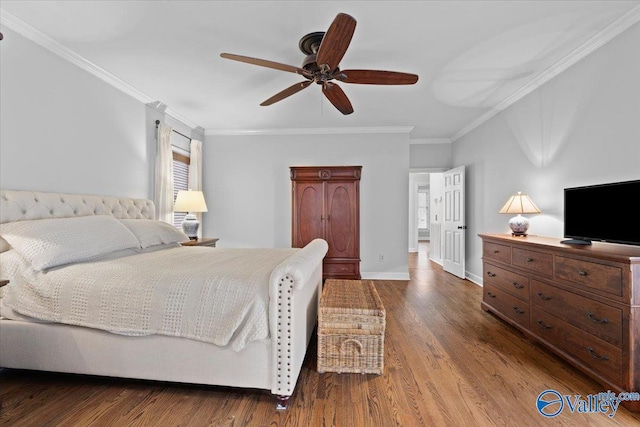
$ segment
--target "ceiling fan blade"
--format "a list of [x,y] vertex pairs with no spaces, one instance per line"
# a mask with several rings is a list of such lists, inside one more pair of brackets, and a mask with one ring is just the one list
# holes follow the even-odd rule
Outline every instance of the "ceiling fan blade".
[[255,58],[239,55],[227,53],[222,53],[219,55],[223,58],[229,59],[246,63],[288,72],[290,72],[302,75],[306,77],[310,77],[310,73],[302,68],[297,67],[272,61]]
[[316,61],[319,66],[326,64],[329,70],[333,70],[337,68],[345,53],[349,45],[356,27],[356,20],[349,15],[340,12],[336,17],[325,34],[322,40],[316,56]]
[[327,82],[323,87],[322,92],[326,97],[342,114],[347,115],[353,113],[353,108],[348,98],[342,89],[336,84]]
[[309,86],[313,81],[305,81],[303,82],[297,83],[287,88],[266,100],[259,105],[266,106],[271,105],[296,93]]
[[415,84],[418,80],[418,76],[414,74],[390,71],[372,70],[342,70],[334,77],[344,83],[361,84],[386,85],[406,85]]

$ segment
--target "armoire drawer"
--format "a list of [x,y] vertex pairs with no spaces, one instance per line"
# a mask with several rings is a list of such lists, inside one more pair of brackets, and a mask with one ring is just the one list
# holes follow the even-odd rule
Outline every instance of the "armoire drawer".
[[603,294],[608,295],[623,296],[623,285],[622,268],[614,266],[583,260],[559,256],[555,257],[555,278],[562,279],[575,283],[581,287],[586,287]]
[[352,278],[360,279],[359,261],[346,261],[328,260],[325,258],[323,265],[323,277],[328,278]]
[[549,313],[573,325],[614,345],[621,347],[623,343],[623,311],[619,308],[602,303],[547,284],[537,280],[533,279],[531,284],[532,294],[532,303]]
[[553,269],[553,256],[548,253],[539,252],[525,249],[513,247],[512,250],[512,265],[525,269],[529,271],[551,277]]
[[529,304],[520,300],[509,294],[490,284],[483,284],[483,301],[497,311],[508,317],[524,327],[529,328]]
[[483,283],[487,283],[493,285],[525,302],[529,302],[529,290],[530,288],[529,277],[510,271],[485,262],[484,265],[484,279]]
[[579,360],[585,365],[602,376],[611,380],[615,383],[621,383],[623,376],[623,360],[622,349],[596,337],[548,313],[533,305],[531,309],[531,326],[537,335],[559,349]]
[[509,246],[490,242],[486,242],[483,246],[483,259],[487,260],[487,259],[499,261],[506,264],[511,264],[511,247]]

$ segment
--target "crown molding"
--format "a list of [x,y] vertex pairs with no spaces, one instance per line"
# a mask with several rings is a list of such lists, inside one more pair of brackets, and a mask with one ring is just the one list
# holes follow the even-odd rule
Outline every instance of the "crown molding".
[[414,139],[410,139],[409,142],[410,145],[415,145],[436,144],[449,144],[452,142],[450,138],[416,138]]
[[270,129],[242,130],[226,129],[208,129],[205,133],[206,136],[253,136],[276,135],[323,135],[346,134],[389,134],[393,133],[408,134],[413,130],[413,126],[386,126],[384,127],[349,127],[327,128],[292,128]]
[[521,99],[564,71],[608,42],[640,21],[640,5],[638,5],[606,27],[564,57],[536,76],[526,84],[517,90],[507,98],[485,113],[468,124],[451,137],[451,141],[453,142],[470,132],[497,114]]
[[125,82],[107,71],[69,49],[33,27],[29,25],[4,9],[0,9],[0,22],[8,28],[59,56],[86,71],[90,73],[143,103],[148,104],[154,102],[155,100]]
[[[10,29],[84,70],[124,93],[141,102],[157,109],[156,106],[150,105],[157,101],[114,75],[59,43],[50,37],[21,20],[17,17],[4,9],[0,8],[0,23]],[[161,104],[165,108],[164,113],[183,123],[191,128],[196,128],[199,126],[192,122],[173,110]]]

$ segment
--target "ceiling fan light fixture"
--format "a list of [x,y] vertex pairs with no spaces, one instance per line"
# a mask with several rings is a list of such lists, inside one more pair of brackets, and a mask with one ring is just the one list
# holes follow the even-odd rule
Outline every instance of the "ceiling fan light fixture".
[[339,65],[349,46],[356,27],[356,20],[348,14],[339,13],[326,32],[315,32],[307,34],[301,38],[298,45],[300,50],[306,55],[300,68],[271,61],[232,54],[222,53],[221,57],[260,66],[298,74],[302,76],[308,80],[293,85],[278,93],[259,105],[271,105],[288,97],[307,87],[313,82],[321,85],[324,96],[345,116],[354,112],[351,103],[343,90],[331,80],[352,84],[389,85],[404,85],[417,83],[418,75],[391,71],[373,70],[340,70]]

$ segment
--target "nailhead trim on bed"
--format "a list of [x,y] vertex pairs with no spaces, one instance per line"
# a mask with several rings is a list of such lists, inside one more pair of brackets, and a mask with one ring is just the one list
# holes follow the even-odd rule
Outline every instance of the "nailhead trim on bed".
[[291,357],[291,340],[292,336],[291,323],[291,296],[293,285],[293,279],[287,275],[280,279],[278,286],[278,316],[277,343],[277,394],[286,395],[290,395],[293,391],[295,384],[291,384]]

